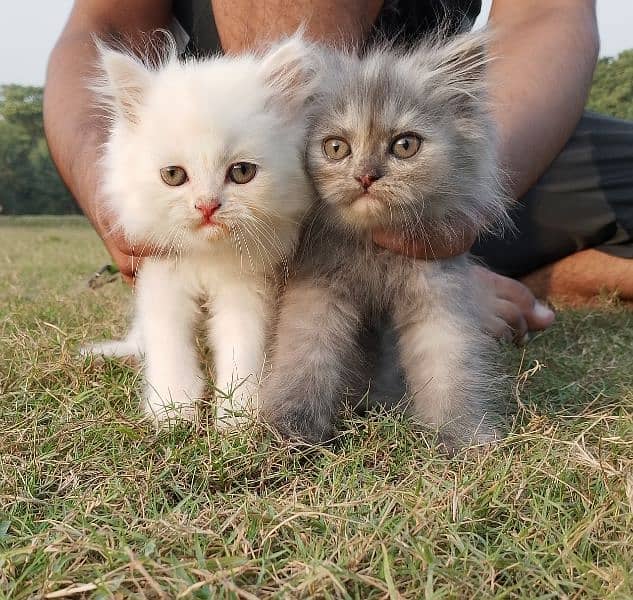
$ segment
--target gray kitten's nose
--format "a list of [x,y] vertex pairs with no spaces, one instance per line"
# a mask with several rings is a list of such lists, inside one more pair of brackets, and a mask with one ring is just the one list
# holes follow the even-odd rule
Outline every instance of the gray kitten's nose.
[[362,187],[366,190],[371,186],[373,182],[381,178],[382,174],[378,171],[374,169],[368,171],[360,176],[354,178],[360,183]]

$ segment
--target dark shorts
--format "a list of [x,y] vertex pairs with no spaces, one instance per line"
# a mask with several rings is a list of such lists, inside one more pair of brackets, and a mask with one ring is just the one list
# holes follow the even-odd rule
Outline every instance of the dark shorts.
[[495,238],[481,239],[472,251],[494,270],[507,275],[517,277],[583,249],[594,248],[609,254],[625,258],[633,258],[633,123],[592,113],[586,112],[563,150],[533,188],[521,199],[512,215],[517,230],[501,239]]

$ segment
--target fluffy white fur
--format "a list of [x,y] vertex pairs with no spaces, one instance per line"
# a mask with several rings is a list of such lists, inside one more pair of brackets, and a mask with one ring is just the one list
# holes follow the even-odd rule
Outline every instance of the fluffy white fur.
[[[143,354],[145,382],[144,410],[158,421],[195,416],[197,399],[203,396],[205,384],[195,343],[195,329],[204,313],[207,339],[214,358],[218,425],[231,425],[256,407],[255,396],[280,277],[297,240],[299,222],[310,204],[311,192],[302,164],[307,101],[316,84],[312,49],[296,36],[261,54],[181,62],[172,50],[159,66],[149,66],[127,54],[101,47],[102,80],[95,88],[101,104],[111,114],[111,128],[103,159],[103,194],[130,243],[155,247],[164,256],[145,260],[137,278],[135,323],[127,340],[93,345],[86,352],[104,355]],[[240,185],[228,179],[228,168],[238,162],[256,163],[258,172],[250,182]],[[160,168],[177,165],[187,170],[188,182],[172,187],[162,182]],[[216,224],[204,224],[196,205],[213,201],[222,204],[213,217]]]

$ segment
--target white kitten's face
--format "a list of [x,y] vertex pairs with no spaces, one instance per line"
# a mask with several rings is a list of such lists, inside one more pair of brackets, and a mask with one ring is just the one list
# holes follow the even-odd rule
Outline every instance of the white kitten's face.
[[[154,246],[175,252],[187,252],[201,249],[218,240],[227,239],[237,246],[248,245],[248,241],[270,235],[279,222],[299,222],[310,200],[301,160],[304,137],[304,118],[300,107],[306,98],[284,95],[289,90],[279,90],[273,65],[262,65],[263,60],[245,57],[239,59],[222,58],[184,64],[172,60],[159,71],[132,74],[138,81],[122,91],[121,111],[115,119],[105,158],[106,176],[104,188],[126,234],[133,243]],[[123,81],[128,85],[130,76],[125,74]]]

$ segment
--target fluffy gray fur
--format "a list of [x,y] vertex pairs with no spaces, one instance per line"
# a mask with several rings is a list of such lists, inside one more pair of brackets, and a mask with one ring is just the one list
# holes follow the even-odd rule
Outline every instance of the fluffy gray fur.
[[[466,226],[477,232],[495,227],[506,220],[505,199],[497,178],[494,132],[487,105],[485,77],[487,35],[470,33],[445,41],[431,41],[407,51],[383,47],[360,58],[352,53],[326,57],[328,80],[308,142],[307,165],[319,196],[307,220],[292,279],[283,298],[270,375],[261,393],[263,417],[285,435],[312,443],[326,442],[334,436],[343,401],[369,394],[370,400],[392,403],[400,399],[380,378],[374,333],[386,319],[392,323],[409,399],[405,409],[422,423],[439,429],[442,439],[453,449],[498,438],[498,372],[495,362],[495,342],[482,330],[477,289],[468,256],[432,261],[413,260],[374,245],[371,232],[378,226],[402,233],[406,239],[440,233],[449,239]],[[394,141],[406,133],[419,136],[421,143],[416,155],[399,159],[390,151]],[[326,156],[323,141],[336,137],[348,142],[352,153],[336,161]],[[367,172],[378,176],[365,194],[357,178]]]

